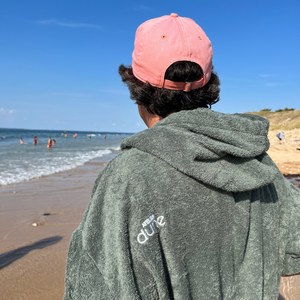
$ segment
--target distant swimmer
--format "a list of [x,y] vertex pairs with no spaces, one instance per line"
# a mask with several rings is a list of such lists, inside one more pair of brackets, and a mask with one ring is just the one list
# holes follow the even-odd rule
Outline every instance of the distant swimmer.
[[68,136],[67,132],[66,134],[65,132],[65,138],[69,137]]
[[36,145],[37,145],[37,141],[41,141],[35,136],[33,140],[33,144]]
[[54,144],[55,146],[56,142],[53,138],[52,143],[53,146]]
[[106,135],[104,133],[104,140],[106,140]]
[[51,137],[48,141],[48,143],[47,148],[51,148],[52,146],[52,142]]
[[20,144],[23,145],[24,144],[22,138],[20,138]]
[[88,135],[89,139],[91,139],[91,134]]
[[64,134],[65,133],[61,133],[62,137]]
[[77,134],[76,132],[73,136],[74,140],[75,138],[76,140]]

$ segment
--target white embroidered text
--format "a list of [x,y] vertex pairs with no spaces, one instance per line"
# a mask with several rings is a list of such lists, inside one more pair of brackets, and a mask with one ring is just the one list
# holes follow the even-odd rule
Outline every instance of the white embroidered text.
[[152,215],[142,223],[143,229],[141,229],[141,230],[137,237],[137,241],[141,244],[142,244],[146,243],[149,238],[149,237],[153,236],[156,231],[159,227],[163,227],[165,224],[164,220],[164,216],[159,216],[155,221],[154,216],[155,215]]

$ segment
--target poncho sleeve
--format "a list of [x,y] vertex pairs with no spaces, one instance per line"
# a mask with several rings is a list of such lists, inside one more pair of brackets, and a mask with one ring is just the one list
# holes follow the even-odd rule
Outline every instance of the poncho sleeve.
[[103,173],[100,173],[93,188],[91,200],[85,211],[82,221],[78,227],[73,233],[71,239],[68,253],[65,280],[65,292],[63,300],[88,299],[95,299],[98,295],[102,299],[113,299],[111,296],[107,286],[103,277],[97,266],[86,250],[84,245],[86,237],[86,227],[89,222],[89,217],[93,208],[95,200],[93,200],[97,186],[101,180]]
[[65,291],[64,300],[103,299],[107,300],[112,299],[121,300],[156,299],[156,290],[152,288],[153,278],[151,271],[145,264],[145,259],[138,249],[140,245],[135,239],[140,229],[140,221],[141,206],[137,201],[143,198],[141,194],[145,183],[141,182],[137,185],[134,176],[134,170],[126,168],[126,164],[122,165],[122,156],[115,161],[109,163],[99,176],[95,183],[90,202],[84,214],[82,222],[72,235],[68,253],[65,282]]
[[286,241],[285,256],[283,270],[283,275],[291,275],[300,273],[300,192],[289,182],[290,187],[289,188],[290,194],[289,201],[289,208],[288,212],[289,220],[288,233],[286,236]]

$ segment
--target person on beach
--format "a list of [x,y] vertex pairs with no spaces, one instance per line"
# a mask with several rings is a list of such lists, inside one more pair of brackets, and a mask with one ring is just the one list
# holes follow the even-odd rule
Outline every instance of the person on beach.
[[277,136],[279,140],[279,144],[281,144],[284,138],[284,131],[279,132],[276,136]]
[[20,139],[20,144],[23,145],[24,143],[21,137]]
[[245,114],[224,114],[211,110],[211,106],[219,101],[220,81],[212,66],[213,47],[205,32],[193,20],[173,14],[149,20],[139,26],[136,33],[131,66],[120,65],[119,73],[124,83],[128,86],[131,98],[137,105],[140,116],[148,128],[125,139],[121,145],[122,153],[108,163],[95,182],[90,202],[84,214],[82,222],[72,235],[67,260],[64,300],[95,299],[111,299],[126,300],[131,299],[258,300],[278,298],[281,275],[292,275],[300,272],[300,193],[282,174],[266,152],[269,147],[268,133],[269,121],[257,115]]

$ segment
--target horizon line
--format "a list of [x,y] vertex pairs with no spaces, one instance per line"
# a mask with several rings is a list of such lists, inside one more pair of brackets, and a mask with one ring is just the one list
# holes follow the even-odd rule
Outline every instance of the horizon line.
[[125,133],[134,134],[134,132],[130,132],[112,131],[96,131],[78,130],[71,130],[53,129],[36,129],[20,128],[16,128],[0,127],[0,130],[3,129],[23,130],[29,130],[33,131],[36,130],[51,131],[70,132],[85,132],[90,133],[88,132],[94,133],[92,132],[101,133],[106,133],[104,132],[111,133]]

